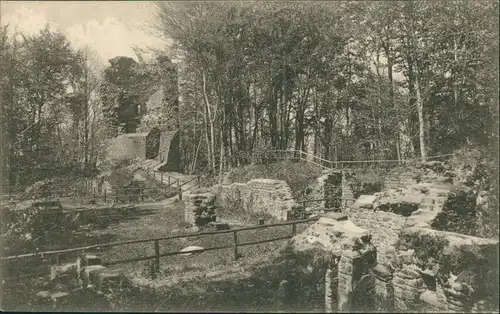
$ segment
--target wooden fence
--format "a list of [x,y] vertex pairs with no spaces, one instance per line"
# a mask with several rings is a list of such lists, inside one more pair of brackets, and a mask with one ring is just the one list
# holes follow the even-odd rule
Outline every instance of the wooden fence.
[[[270,150],[263,152],[261,158],[266,159],[277,159],[300,160],[314,164],[324,169],[336,169],[365,168],[374,166],[381,167],[392,167],[405,164],[415,163],[419,162],[419,158],[396,160],[370,160],[348,161],[333,161],[322,158],[310,153],[299,150]],[[445,155],[428,156],[427,161],[445,159],[453,155],[454,154],[443,154]]]
[[[366,168],[375,166],[380,167],[393,167],[404,164],[409,164],[418,162],[419,158],[399,160],[371,160],[349,161],[333,161],[322,158],[310,153],[305,152],[301,150],[268,150],[258,154],[257,158],[264,162],[267,160],[302,160],[316,165],[324,169],[341,169]],[[193,180],[180,184],[179,179],[161,172],[156,171],[144,166],[152,160],[146,160],[139,165],[140,169],[144,170],[148,176],[165,185],[165,179],[167,187],[171,187],[177,184],[178,192],[181,196],[182,192],[182,187]],[[2,186],[1,193],[4,197],[8,196],[9,199],[18,198],[24,193],[16,193],[17,188],[9,186]],[[443,154],[445,155],[428,156],[427,161],[447,159],[454,154]],[[247,158],[251,158],[250,154],[239,153],[232,157],[236,158],[240,157]],[[200,185],[200,177],[197,176],[198,186]],[[96,191],[91,191],[93,194],[97,194]]]
[[[11,261],[26,258],[44,259],[46,257],[51,256],[55,257],[55,263],[58,264],[61,259],[61,255],[78,252],[79,253],[91,250],[116,247],[140,243],[152,243],[155,251],[154,255],[102,262],[106,266],[150,260],[154,260],[153,267],[154,272],[159,272],[160,268],[160,261],[161,257],[173,256],[182,254],[193,253],[200,253],[210,251],[226,249],[232,248],[234,260],[239,259],[238,248],[241,247],[289,239],[296,235],[297,225],[305,223],[317,221],[319,217],[279,223],[253,226],[229,230],[200,232],[194,233],[173,235],[164,237],[106,243],[68,249],[56,250],[23,254],[5,257],[0,258],[1,262]],[[184,251],[164,252],[160,252],[160,241],[175,239],[195,237],[207,235],[229,234],[233,234],[233,243],[229,245],[222,245],[213,247],[194,250],[188,252]],[[291,232],[289,235],[275,238],[249,242],[238,243],[238,232],[291,225]]]

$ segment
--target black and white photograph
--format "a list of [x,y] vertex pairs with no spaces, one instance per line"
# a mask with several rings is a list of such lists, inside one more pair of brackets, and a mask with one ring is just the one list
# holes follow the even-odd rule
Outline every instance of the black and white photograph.
[[361,313],[499,313],[499,0],[311,1],[0,1],[0,310],[10,312],[106,312]]

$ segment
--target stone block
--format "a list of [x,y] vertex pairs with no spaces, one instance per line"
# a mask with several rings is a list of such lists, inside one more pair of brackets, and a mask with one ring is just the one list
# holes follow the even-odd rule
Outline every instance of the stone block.
[[69,263],[62,265],[55,265],[51,266],[51,270],[50,279],[53,280],[60,279],[64,277],[76,277],[79,269],[79,265],[78,262],[74,262],[76,263]]
[[88,254],[81,257],[81,267],[88,266],[98,265],[102,265],[102,258],[98,257],[99,256],[93,255]]
[[106,267],[101,265],[94,265],[90,266],[86,266],[82,268],[81,275],[80,274],[83,283],[83,287],[86,287],[92,284],[95,284],[95,280],[97,272],[103,269],[106,269]]
[[417,270],[417,269],[410,267],[407,265],[403,265],[403,267],[400,273],[400,275],[404,276],[404,278],[413,279],[417,279],[421,278],[422,274],[422,272]]
[[343,221],[348,219],[348,217],[346,214],[334,212],[330,212],[328,213],[322,214],[320,219],[322,218],[326,218],[322,221],[328,221],[328,219],[334,220],[337,221]]
[[363,208],[370,209],[374,208],[374,204],[377,199],[378,198],[374,195],[361,195],[354,203],[351,207],[355,209]]
[[383,281],[387,281],[391,280],[393,276],[389,268],[383,265],[379,264],[372,269],[372,270],[374,274],[376,277],[377,278]]
[[97,287],[112,287],[120,285],[126,280],[123,269],[119,268],[112,269],[108,268],[99,269],[92,273],[91,278],[95,276],[95,282]]

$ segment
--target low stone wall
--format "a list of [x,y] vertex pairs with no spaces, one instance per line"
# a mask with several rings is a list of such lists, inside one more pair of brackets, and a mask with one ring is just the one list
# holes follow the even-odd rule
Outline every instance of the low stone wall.
[[263,212],[283,221],[290,220],[295,211],[299,211],[303,208],[294,201],[290,188],[285,181],[268,179],[254,179],[244,183],[233,183],[229,185],[217,185],[214,190],[217,194],[218,201],[221,205],[229,208],[234,207],[240,208],[249,212]]
[[395,189],[402,188],[409,185],[416,184],[417,182],[414,178],[411,172],[408,172],[401,169],[395,169],[390,172],[385,178],[383,182],[383,185],[384,189]]

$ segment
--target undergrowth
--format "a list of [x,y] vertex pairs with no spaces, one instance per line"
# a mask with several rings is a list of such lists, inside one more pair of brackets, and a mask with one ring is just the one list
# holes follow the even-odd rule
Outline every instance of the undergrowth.
[[369,195],[378,192],[382,191],[383,185],[383,173],[381,170],[372,168],[361,170],[356,170],[350,171],[346,173],[346,177],[348,184],[351,189],[355,199],[362,195]]
[[305,162],[284,161],[282,162],[263,164],[251,165],[240,168],[236,168],[231,170],[227,178],[234,182],[245,183],[253,179],[262,178],[281,180],[285,181],[290,187],[293,195],[295,199],[303,199],[307,187],[315,182],[318,177],[321,176],[322,170],[315,165]]

